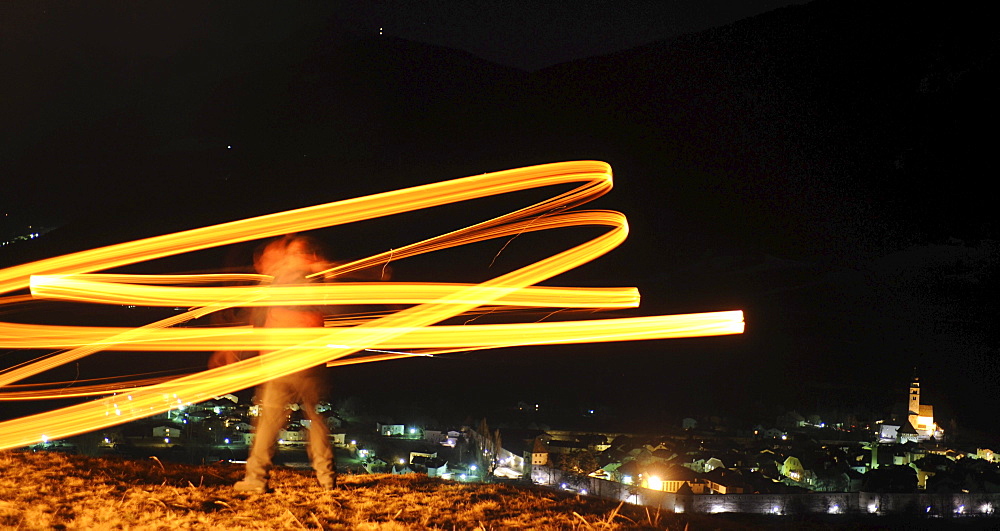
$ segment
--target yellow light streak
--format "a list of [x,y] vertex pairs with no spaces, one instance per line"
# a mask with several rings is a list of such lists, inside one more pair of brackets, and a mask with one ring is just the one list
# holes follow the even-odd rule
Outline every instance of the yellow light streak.
[[[31,287],[33,297],[55,300],[122,305],[191,307],[185,312],[138,328],[84,327],[0,323],[0,348],[70,349],[0,372],[0,387],[102,350],[154,351],[271,350],[267,354],[222,367],[163,381],[136,380],[115,396],[0,423],[0,450],[52,439],[88,432],[239,390],[319,364],[338,365],[388,360],[415,354],[398,351],[420,349],[422,354],[520,346],[673,338],[743,333],[743,316],[741,311],[540,323],[441,325],[437,323],[462,315],[474,315],[483,308],[625,308],[639,305],[635,288],[577,288],[536,285],[604,254],[623,242],[628,231],[624,215],[609,210],[569,210],[601,196],[612,188],[611,169],[605,162],[572,161],[497,172],[356,198],[94,249],[0,270],[0,295]],[[478,284],[436,283],[338,283],[273,288],[264,275],[128,275],[94,274],[101,270],[212,247],[350,223],[519,190],[574,183],[579,185],[565,193],[484,222],[335,267],[317,274],[331,279],[358,270],[454,246],[537,231],[588,225],[606,227],[606,233],[529,265]],[[264,329],[244,327],[186,328],[177,326],[208,313],[234,307],[321,304],[406,304],[408,308],[368,319],[330,319],[325,328]],[[75,397],[101,391],[98,385],[81,390],[8,390],[0,399]],[[265,284],[221,287],[210,284],[233,281]],[[0,299],[0,304],[20,302],[24,299],[14,296]]]
[[[67,276],[31,276],[31,292],[36,298],[107,304],[174,307],[208,306],[224,299],[236,298],[244,301],[241,306],[308,305],[421,304],[433,301],[470,285],[439,283],[336,283],[293,286],[168,287],[92,281],[85,275]],[[639,303],[639,294],[635,288],[589,288],[527,287],[512,293],[506,292],[492,304],[523,307],[613,308],[637,307]],[[480,296],[491,291],[487,289],[479,292]],[[460,303],[477,302],[478,298]]]
[[308,342],[325,340],[332,344],[346,345],[359,350],[369,348],[392,349],[455,349],[494,348],[527,345],[583,343],[646,339],[657,339],[733,333],[733,324],[743,318],[740,311],[694,314],[556,322],[468,325],[441,325],[430,327],[380,327],[392,336],[375,346],[367,344],[370,332],[356,327],[332,328],[264,328],[239,327],[185,328],[158,328],[145,330],[140,334],[122,337],[135,329],[128,328],[55,326],[47,325],[10,325],[12,335],[18,330],[31,331],[32,337],[17,336],[0,337],[4,347],[17,348],[38,348],[42,345],[58,348],[71,348],[90,345],[100,346],[103,350],[156,351],[272,350],[298,347]]

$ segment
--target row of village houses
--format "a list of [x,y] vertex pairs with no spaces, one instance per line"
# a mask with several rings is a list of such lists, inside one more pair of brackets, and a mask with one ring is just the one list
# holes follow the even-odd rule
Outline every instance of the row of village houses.
[[[950,489],[959,481],[964,489],[990,490],[1000,483],[993,468],[955,472],[963,456],[993,464],[1000,459],[987,449],[956,451],[933,441],[918,442],[904,436],[892,442],[822,444],[800,433],[761,428],[749,444],[713,437],[693,437],[695,431],[688,429],[679,437],[637,437],[618,434],[585,434],[555,431],[500,429],[502,445],[493,474],[513,478],[531,478],[533,469],[560,464],[560,454],[593,454],[596,467],[592,470],[575,470],[580,474],[668,492],[731,493],[808,491],[851,492],[885,483],[895,488],[908,488],[911,474],[916,489]],[[212,444],[250,445],[254,433],[248,418],[255,414],[251,405],[239,405],[234,397],[224,397],[175,410],[152,420],[163,422],[143,423],[140,431],[123,432],[132,440],[180,444],[193,431]],[[428,443],[428,452],[415,452],[407,463],[390,463],[396,471],[426,470],[432,475],[447,468],[430,448],[439,445],[454,447],[464,440],[480,437],[474,429],[452,430],[430,430],[396,424],[377,424],[376,431],[381,437],[418,439]],[[279,436],[283,443],[304,443],[309,421],[293,420]],[[343,421],[333,414],[327,416],[334,444],[350,447]],[[903,479],[892,479],[892,470]],[[960,481],[950,477],[965,474]],[[870,474],[881,468],[883,473]]]

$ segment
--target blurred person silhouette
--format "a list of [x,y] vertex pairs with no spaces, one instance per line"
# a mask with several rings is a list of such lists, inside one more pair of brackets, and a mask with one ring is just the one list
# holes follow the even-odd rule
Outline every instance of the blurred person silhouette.
[[[250,325],[261,326],[263,313],[256,308],[230,307],[212,313],[209,318],[212,326],[245,326]],[[247,264],[253,253],[248,253],[243,249],[236,247],[229,249],[224,260],[223,272],[240,274],[255,272],[252,264]],[[208,368],[212,369],[256,356],[259,352],[246,350],[245,351],[226,350],[214,352],[208,361]],[[220,283],[221,286],[240,286],[251,285],[249,281],[228,281]],[[254,323],[255,318],[261,321],[258,325]],[[260,284],[254,281],[253,285]]]
[[[320,485],[324,489],[336,488],[336,474],[333,450],[325,417],[316,410],[326,385],[322,365],[268,381],[257,388],[257,399],[261,407],[256,423],[256,432],[246,465],[245,478],[234,484],[234,490],[248,492],[266,492],[279,433],[288,423],[288,404],[300,404],[303,414],[310,422],[308,428],[308,454]],[[273,277],[272,285],[299,285],[323,280],[318,277],[308,277],[333,266],[323,255],[320,245],[312,238],[300,235],[287,235],[271,241],[258,249],[254,257],[254,267],[258,273]],[[260,308],[253,318],[254,326],[272,328],[324,327],[324,307],[306,306],[275,306]],[[223,364],[230,360],[216,360],[216,364]],[[260,351],[262,356],[270,351]]]

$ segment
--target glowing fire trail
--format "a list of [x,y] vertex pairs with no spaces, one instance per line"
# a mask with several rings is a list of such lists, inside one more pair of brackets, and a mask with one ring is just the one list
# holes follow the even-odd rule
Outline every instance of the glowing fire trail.
[[[534,285],[592,260],[619,245],[628,234],[624,215],[608,211],[565,211],[607,193],[611,186],[610,166],[602,162],[577,161],[510,170],[410,188],[120,244],[0,270],[0,294],[31,287],[35,296],[107,304],[192,305],[194,310],[137,329],[64,327],[0,323],[0,347],[72,349],[0,374],[0,385],[6,385],[68,361],[106,349],[145,350],[278,350],[246,361],[150,385],[137,385],[105,399],[0,423],[0,448],[11,448],[92,431],[256,385],[267,380],[323,363],[331,365],[393,359],[408,354],[378,353],[350,359],[341,359],[364,349],[426,349],[450,351],[529,345],[670,338],[742,333],[742,312],[498,325],[431,326],[483,306],[625,308],[639,304],[637,293],[631,288],[553,288]],[[337,225],[503,193],[566,183],[584,183],[571,191],[491,220],[322,272],[329,277],[423,253],[487,239],[570,226],[595,225],[609,228],[605,234],[535,263],[479,284],[333,284],[303,288],[239,287],[178,287],[169,284],[215,282],[236,277],[212,274],[204,278],[158,276],[88,275],[90,272],[206,248]],[[335,318],[324,329],[174,328],[182,322],[221,309],[240,306],[320,304],[414,304],[409,308],[354,326],[342,326]],[[240,280],[268,280],[260,275],[241,275]],[[45,395],[38,391],[22,391],[37,397]],[[63,395],[54,390],[47,398]],[[18,300],[9,296],[1,304]]]

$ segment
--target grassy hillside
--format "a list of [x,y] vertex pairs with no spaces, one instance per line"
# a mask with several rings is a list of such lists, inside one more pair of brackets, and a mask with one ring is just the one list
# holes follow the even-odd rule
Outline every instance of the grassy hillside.
[[127,529],[132,530],[217,529],[466,530],[532,529],[537,530],[666,530],[687,531],[747,529],[788,530],[929,529],[996,529],[995,518],[934,519],[867,515],[802,515],[789,517],[742,514],[675,514],[539,488],[501,484],[466,484],[428,478],[422,475],[343,475],[338,491],[321,491],[309,471],[277,468],[272,482],[273,492],[265,494],[237,493],[230,486],[242,476],[243,468],[232,464],[193,466],[150,460],[111,460],[56,453],[0,452],[0,530],[69,529]]
[[544,490],[503,485],[460,484],[421,476],[363,475],[342,477],[341,488],[333,492],[321,491],[308,471],[278,468],[272,484],[274,491],[267,494],[236,493],[229,486],[242,476],[242,467],[234,465],[190,466],[152,460],[144,461],[109,460],[53,453],[0,452],[0,529],[170,529],[187,528],[210,529],[426,529],[645,529],[684,528],[683,522],[667,522],[664,517],[630,505],[618,508],[616,503]]

